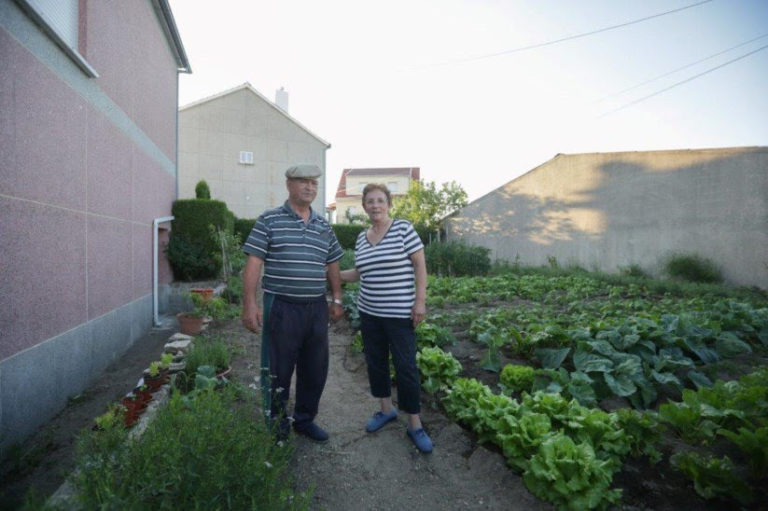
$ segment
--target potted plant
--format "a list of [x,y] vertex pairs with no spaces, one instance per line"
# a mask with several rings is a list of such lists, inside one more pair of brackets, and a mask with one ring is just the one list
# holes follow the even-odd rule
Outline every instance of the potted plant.
[[133,393],[137,396],[138,400],[147,405],[152,398],[152,394],[149,390],[146,384],[142,384],[133,389]]
[[224,300],[218,297],[213,297],[209,299],[205,299],[199,294],[192,293],[188,295],[195,307],[191,311],[183,312],[176,315],[181,333],[188,335],[197,335],[203,330],[203,324],[220,316],[223,311],[226,307]]
[[165,376],[161,373],[159,361],[153,361],[145,372],[144,375],[144,383],[148,388],[150,392],[156,392],[165,382]]
[[92,429],[102,431],[110,429],[122,423],[123,421],[124,408],[119,403],[113,403],[108,406],[107,411],[94,419],[95,424]]
[[191,288],[189,292],[193,295],[198,295],[205,301],[209,300],[213,298],[214,290],[213,288]]
[[[131,393],[122,398],[122,404],[125,408],[125,412],[126,416],[131,415],[137,419],[146,409],[146,403],[142,402],[136,394]],[[126,418],[126,422],[128,422],[128,418]]]

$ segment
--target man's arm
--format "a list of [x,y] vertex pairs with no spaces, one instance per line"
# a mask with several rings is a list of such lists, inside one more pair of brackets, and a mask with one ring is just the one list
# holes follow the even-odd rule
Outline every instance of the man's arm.
[[249,254],[243,273],[243,297],[242,324],[249,330],[257,333],[262,325],[262,310],[260,302],[260,291],[259,287],[263,263],[263,259]]
[[344,311],[342,304],[341,306],[342,296],[341,279],[338,260],[326,265],[327,276],[331,289],[333,300],[329,306],[329,314],[332,321],[337,321],[343,317]]

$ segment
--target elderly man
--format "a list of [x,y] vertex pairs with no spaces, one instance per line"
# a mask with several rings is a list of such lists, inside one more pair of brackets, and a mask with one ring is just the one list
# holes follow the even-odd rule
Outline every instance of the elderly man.
[[[343,316],[342,293],[338,262],[343,252],[330,225],[310,207],[317,194],[320,169],[314,165],[296,165],[285,171],[288,200],[280,207],[265,211],[257,220],[243,248],[248,257],[243,276],[244,287],[242,321],[247,329],[257,332],[262,325],[261,371],[265,410],[270,410],[268,424],[272,425],[272,418],[280,418],[276,433],[278,439],[286,439],[291,428],[286,409],[294,367],[296,371],[296,392],[293,419],[294,431],[316,441],[325,442],[329,435],[314,422],[320,398],[327,378],[329,357],[328,336],[328,319],[336,321]],[[326,304],[326,274],[332,291],[332,301]],[[259,283],[263,268],[263,306],[259,304]]]

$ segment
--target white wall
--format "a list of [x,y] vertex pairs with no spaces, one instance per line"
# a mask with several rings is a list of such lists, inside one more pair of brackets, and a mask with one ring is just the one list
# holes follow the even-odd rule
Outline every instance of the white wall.
[[[249,90],[244,88],[227,95],[179,111],[179,198],[193,198],[195,185],[202,178],[209,184],[212,198],[226,202],[229,209],[239,218],[255,218],[266,209],[282,204],[287,198],[284,172],[290,166],[303,163],[318,165],[325,172],[325,157],[326,145],[296,124],[273,106]],[[316,199],[312,206],[319,215],[324,215],[326,178],[321,178]],[[253,152],[254,165],[247,165],[238,163],[240,150]]]
[[492,257],[534,265],[547,264],[547,257],[555,257],[561,265],[577,264],[586,268],[614,272],[621,266],[638,264],[651,274],[660,275],[662,259],[673,252],[693,253],[711,260],[720,266],[727,281],[733,284],[768,288],[768,147],[560,155],[470,204],[447,222],[448,239],[461,238],[471,243],[492,248]]

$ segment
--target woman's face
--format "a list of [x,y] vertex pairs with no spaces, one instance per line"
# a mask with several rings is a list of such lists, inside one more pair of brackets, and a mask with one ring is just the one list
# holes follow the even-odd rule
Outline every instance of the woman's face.
[[366,195],[364,203],[364,209],[373,223],[388,219],[389,205],[385,193],[379,190],[372,190]]

